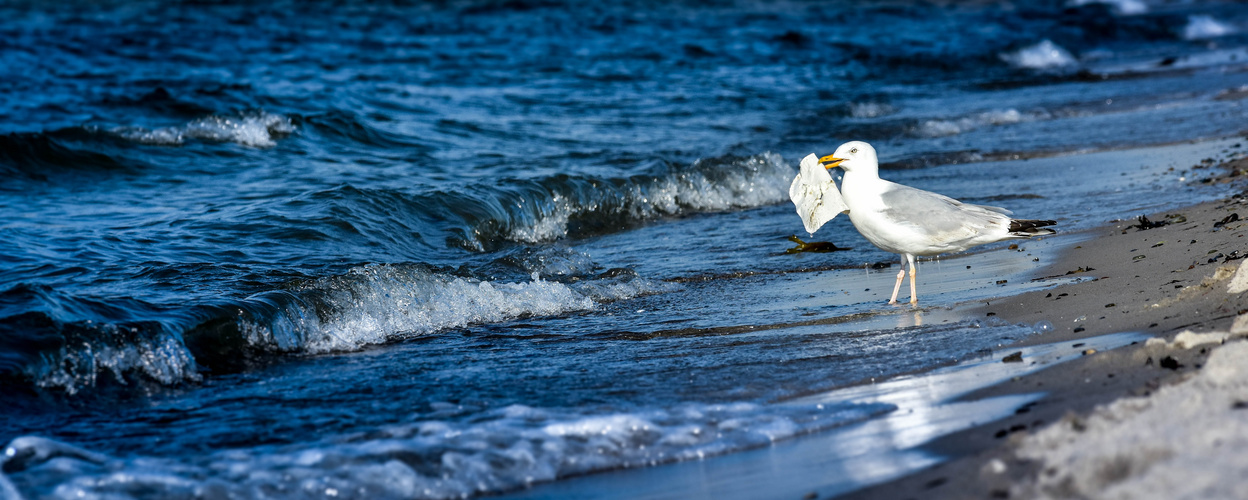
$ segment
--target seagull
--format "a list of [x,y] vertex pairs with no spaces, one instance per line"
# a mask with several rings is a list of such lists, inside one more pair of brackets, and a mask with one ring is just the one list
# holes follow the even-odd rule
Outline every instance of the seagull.
[[[1009,211],[1003,208],[969,204],[935,193],[887,181],[879,177],[877,152],[869,143],[854,141],[840,145],[833,154],[818,159],[813,153],[802,160],[800,172],[790,187],[790,195],[809,233],[844,212],[861,235],[878,248],[901,256],[901,266],[889,304],[895,304],[907,267],[910,275],[910,304],[917,304],[915,257],[963,251],[975,246],[1012,239],[1022,239],[1054,234],[1053,230],[1044,227],[1057,224],[1054,220],[1012,219]],[[827,170],[839,167],[845,171],[839,192]]]

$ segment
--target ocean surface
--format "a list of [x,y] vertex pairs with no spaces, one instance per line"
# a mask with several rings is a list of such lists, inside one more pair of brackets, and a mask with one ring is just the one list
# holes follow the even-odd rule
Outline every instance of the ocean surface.
[[[1196,166],[1214,150],[1235,150],[1248,118],[1248,6],[1221,1],[851,2],[592,2],[467,0],[442,2],[0,2],[0,445],[0,498],[462,498],[509,491],[593,472],[708,458],[886,415],[894,406],[848,401],[801,405],[790,400],[860,381],[931,369],[1024,337],[1035,327],[949,315],[949,306],[1018,293],[1044,262],[1002,244],[985,247],[999,265],[944,287],[925,286],[922,266],[963,266],[945,256],[920,266],[921,311],[884,306],[889,290],[862,284],[892,281],[897,257],[872,247],[841,217],[810,238],[786,197],[799,159],[851,140],[869,140],[881,154],[883,177],[973,202],[1004,206],[1024,218],[1056,218],[1062,234],[1225,195]],[[789,253],[791,234],[849,249],[830,253]],[[1179,143],[1186,147],[1099,155],[1083,153]]]

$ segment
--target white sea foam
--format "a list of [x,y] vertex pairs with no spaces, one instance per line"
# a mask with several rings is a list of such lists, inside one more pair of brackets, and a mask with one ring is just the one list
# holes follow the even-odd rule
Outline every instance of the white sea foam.
[[986,126],[992,126],[1005,125],[1046,118],[1048,114],[1043,112],[1021,113],[1014,108],[998,110],[993,110],[951,120],[927,120],[918,124],[914,130],[915,135],[922,137],[938,137],[955,135]]
[[283,351],[324,352],[352,350],[398,338],[425,334],[475,324],[500,322],[527,316],[547,316],[593,310],[598,303],[627,299],[647,294],[671,291],[676,285],[657,282],[626,273],[611,277],[578,281],[571,285],[542,279],[536,272],[531,281],[513,283],[482,281],[432,272],[418,266],[370,265],[351,270],[347,275],[316,280],[279,294],[265,294],[249,299],[269,304],[279,311],[277,315],[260,322],[243,319],[240,323],[249,343],[254,346]]
[[1140,0],[1070,0],[1067,5],[1074,6],[1080,6],[1098,3],[1108,5],[1112,7],[1115,13],[1122,15],[1136,15],[1146,13],[1149,9],[1147,4]]
[[1053,70],[1073,66],[1078,63],[1069,51],[1047,39],[1036,44],[1025,47],[1013,52],[1000,54],[1000,58],[1013,66],[1020,68],[1039,70]]
[[855,102],[850,104],[850,115],[854,118],[874,118],[891,114],[896,112],[895,108],[889,104],[873,102]]
[[769,444],[797,435],[862,420],[894,408],[883,404],[846,405],[786,404],[779,405],[686,403],[670,407],[588,414],[516,405],[487,411],[468,422],[430,420],[390,426],[357,435],[327,436],[321,441],[276,449],[265,447],[224,451],[179,462],[167,459],[101,456],[60,442],[34,437],[18,437],[6,446],[4,469],[34,496],[50,495],[59,498],[200,497],[241,498],[463,498],[509,490],[587,472],[691,460]]
[[584,276],[594,271],[598,265],[589,255],[563,245],[537,247],[526,247],[507,258],[516,263],[523,270],[530,273],[537,273],[541,276]]
[[513,229],[508,236],[512,241],[531,243],[537,243],[551,241],[566,236],[570,218],[576,210],[566,202],[561,200],[554,198],[555,208],[539,217],[530,225],[522,225]]
[[[259,314],[241,316],[236,320],[244,340],[252,348],[281,352],[318,353],[358,350],[364,346],[471,325],[501,322],[529,316],[549,316],[595,310],[600,304],[679,289],[677,285],[649,280],[627,270],[565,284],[540,278],[542,271],[560,271],[582,276],[593,265],[587,256],[569,249],[530,253],[535,268],[530,281],[510,282],[483,281],[428,271],[422,266],[370,265],[353,269],[345,275],[313,280],[289,290],[263,293],[247,299]],[[69,342],[46,361],[29,366],[27,375],[40,387],[59,390],[72,395],[105,382],[126,385],[137,379],[168,385],[201,380],[193,355],[176,335],[162,329],[155,332],[120,332],[118,325],[98,324],[100,341]],[[127,339],[121,344],[109,343],[118,337]]]
[[1188,40],[1202,39],[1219,37],[1234,33],[1235,31],[1234,27],[1215,19],[1211,16],[1207,15],[1194,15],[1189,16],[1188,23],[1184,28],[1183,33],[1183,37]]
[[253,147],[271,147],[276,145],[275,138],[293,132],[294,127],[289,118],[279,114],[271,114],[262,111],[231,116],[215,115],[197,119],[181,126],[150,129],[139,127],[121,127],[111,130],[126,139],[145,144],[158,145],[182,145],[188,139],[192,139],[216,142],[230,142]]

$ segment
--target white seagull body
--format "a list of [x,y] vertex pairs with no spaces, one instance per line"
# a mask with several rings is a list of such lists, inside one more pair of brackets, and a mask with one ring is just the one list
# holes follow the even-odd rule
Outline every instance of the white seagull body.
[[[834,154],[817,159],[813,154],[803,159],[800,172],[790,188],[790,194],[808,232],[812,233],[840,213],[846,213],[857,230],[870,242],[879,248],[902,256],[902,265],[889,304],[894,304],[908,266],[910,275],[911,303],[917,304],[915,257],[962,251],[981,244],[1053,234],[1052,230],[1042,227],[1054,225],[1056,221],[1011,219],[1009,211],[1001,208],[963,203],[948,197],[881,179],[878,174],[878,161],[875,150],[865,142],[854,141],[841,145]],[[839,192],[826,169],[841,167],[845,172]]]

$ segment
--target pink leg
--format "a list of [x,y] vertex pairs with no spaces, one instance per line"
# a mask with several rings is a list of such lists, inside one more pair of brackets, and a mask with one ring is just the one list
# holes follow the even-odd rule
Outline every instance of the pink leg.
[[[912,255],[907,254],[906,257],[909,263],[910,288],[911,296],[910,304],[915,305],[918,303],[915,279],[916,274],[915,257]],[[898,283],[900,285],[900,279]]]
[[897,302],[896,298],[897,298],[902,282],[905,276],[906,268],[906,261],[904,257],[903,257],[901,265],[901,270],[899,271],[892,295],[888,303],[889,304],[896,304]]

